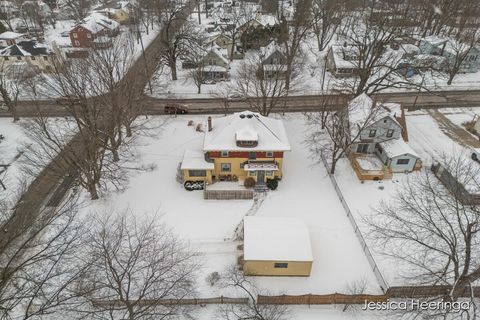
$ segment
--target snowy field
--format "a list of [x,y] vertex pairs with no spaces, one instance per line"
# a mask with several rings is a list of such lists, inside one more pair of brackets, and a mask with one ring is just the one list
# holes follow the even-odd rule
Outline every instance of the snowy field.
[[[204,135],[187,126],[188,119],[198,123],[207,117],[197,116],[185,116],[168,119],[160,131],[152,136],[141,138],[138,152],[141,157],[137,165],[145,165],[154,164],[156,168],[153,172],[136,172],[130,178],[129,186],[124,192],[111,195],[94,203],[87,202],[86,212],[96,212],[115,209],[122,210],[127,207],[138,215],[155,214],[178,234],[189,242],[192,248],[197,252],[203,263],[199,281],[199,296],[206,296],[224,294],[224,292],[208,286],[205,281],[206,276],[213,271],[221,272],[234,263],[238,255],[237,247],[238,243],[232,240],[234,231],[248,212],[263,216],[295,217],[304,220],[309,228],[314,258],[312,276],[307,278],[285,277],[261,277],[254,279],[259,286],[274,294],[326,294],[346,291],[347,286],[357,281],[367,281],[367,293],[380,294],[380,289],[371,269],[327,176],[323,166],[313,165],[309,157],[309,153],[303,144],[304,136],[304,121],[301,115],[288,115],[285,119],[286,128],[293,151],[285,155],[284,176],[277,191],[270,192],[259,208],[252,208],[253,200],[226,201],[204,200],[202,191],[187,192],[175,179],[176,169],[186,148],[201,148]],[[157,124],[165,121],[165,117],[155,117],[150,120]]]

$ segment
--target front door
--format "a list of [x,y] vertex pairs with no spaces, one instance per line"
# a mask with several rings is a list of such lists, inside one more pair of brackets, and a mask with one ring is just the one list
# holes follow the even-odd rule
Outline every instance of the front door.
[[257,171],[257,184],[262,185],[266,184],[265,183],[265,171]]

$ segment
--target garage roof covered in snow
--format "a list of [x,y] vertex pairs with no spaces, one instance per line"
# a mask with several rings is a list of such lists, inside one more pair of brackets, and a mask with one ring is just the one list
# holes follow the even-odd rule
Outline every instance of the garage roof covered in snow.
[[382,148],[386,153],[389,158],[393,158],[407,154],[417,158],[420,158],[416,152],[404,141],[401,139],[392,139],[392,140],[381,142],[380,145]]
[[[282,120],[263,116],[258,113],[247,111],[243,111],[224,117],[212,119],[212,129],[205,132],[203,151],[290,151],[290,145],[283,122]],[[241,137],[245,138],[247,130],[249,138],[254,131],[258,140],[258,145],[251,147],[243,147],[237,146],[237,136],[239,133]]]
[[204,153],[202,151],[192,150],[187,149],[184,153],[183,159],[181,163],[181,169],[183,170],[187,169],[192,170],[213,170],[214,168],[214,163],[212,163],[205,161]]
[[294,218],[274,217],[268,217],[246,216],[244,219],[244,261],[292,261],[311,262],[313,259],[309,232],[307,227],[303,221]]

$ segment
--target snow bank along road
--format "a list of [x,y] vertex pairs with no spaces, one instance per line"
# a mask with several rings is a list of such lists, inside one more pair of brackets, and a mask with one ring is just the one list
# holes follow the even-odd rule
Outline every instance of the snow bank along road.
[[[377,93],[373,95],[378,101],[400,103],[409,108],[435,108],[458,107],[467,107],[480,105],[480,90],[452,90],[450,91],[410,92],[391,92]],[[249,107],[248,101],[240,99],[227,100],[220,98],[182,99],[159,99],[145,96],[146,101],[145,114],[158,115],[165,113],[163,107],[168,103],[175,102],[189,105],[190,113],[203,114],[224,113],[226,108],[230,113],[244,110]],[[335,94],[328,95],[316,95],[292,96],[281,99],[277,112],[300,112],[320,110],[325,107],[334,108],[341,105],[345,97]],[[56,117],[69,115],[64,107],[57,104],[55,100],[25,101],[18,102],[18,112],[21,117],[35,117],[39,112],[44,116]],[[128,76],[143,77],[141,82],[146,84],[154,70],[153,66],[158,62],[158,51],[161,46],[160,34],[146,50],[146,55],[148,68],[145,68],[145,62],[143,58],[138,59]],[[10,117],[9,113],[5,110],[0,110],[0,117]]]

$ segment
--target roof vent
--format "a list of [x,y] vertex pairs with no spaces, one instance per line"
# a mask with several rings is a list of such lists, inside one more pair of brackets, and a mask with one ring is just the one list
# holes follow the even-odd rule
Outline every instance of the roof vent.
[[247,117],[248,118],[250,119],[254,116],[252,114],[248,114]]
[[244,120],[245,116],[244,114],[240,114],[239,116],[242,120],[243,118]]

